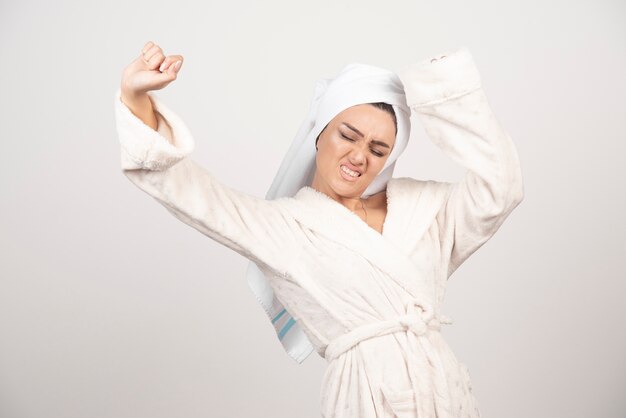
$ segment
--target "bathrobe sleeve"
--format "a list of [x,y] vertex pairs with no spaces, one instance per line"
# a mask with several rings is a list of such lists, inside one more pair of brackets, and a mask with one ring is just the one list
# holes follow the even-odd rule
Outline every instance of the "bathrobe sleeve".
[[195,145],[194,139],[183,120],[154,95],[149,93],[158,122],[157,131],[152,129],[132,113],[120,99],[121,91],[118,87],[115,97],[115,112],[117,133],[121,147],[121,166],[123,174],[134,184],[156,200],[178,219],[214,240],[228,247],[256,263],[284,272],[286,264],[290,259],[290,248],[297,248],[291,240],[288,219],[279,208],[280,200],[269,200],[253,196],[233,189],[223,184],[210,172],[198,164],[190,157]]
[[417,117],[430,139],[453,160],[467,169],[465,176],[458,183],[438,182],[438,186],[445,189],[445,199],[436,216],[443,253],[448,256],[448,277],[472,254],[493,236],[510,213],[523,200],[523,184],[520,163],[515,145],[494,115],[481,84],[480,76],[471,54],[465,46],[454,50],[442,53],[404,67],[397,73],[405,87],[407,103]]

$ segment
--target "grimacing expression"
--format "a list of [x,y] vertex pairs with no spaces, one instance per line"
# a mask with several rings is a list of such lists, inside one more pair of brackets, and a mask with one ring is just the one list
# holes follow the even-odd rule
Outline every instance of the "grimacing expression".
[[[339,195],[354,197],[360,196],[383,168],[394,146],[396,137],[396,129],[392,115],[383,110],[368,104],[360,104],[348,108],[336,115],[322,131],[317,144],[318,148],[316,156],[316,174],[325,185]],[[354,171],[359,172],[358,177],[353,177],[341,170],[344,165]]]

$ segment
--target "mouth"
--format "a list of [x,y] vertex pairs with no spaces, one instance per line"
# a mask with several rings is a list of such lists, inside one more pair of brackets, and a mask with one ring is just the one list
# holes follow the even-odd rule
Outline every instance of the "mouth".
[[339,170],[343,178],[349,181],[355,181],[363,174],[359,171],[356,171],[351,169],[345,165],[341,164],[339,168]]

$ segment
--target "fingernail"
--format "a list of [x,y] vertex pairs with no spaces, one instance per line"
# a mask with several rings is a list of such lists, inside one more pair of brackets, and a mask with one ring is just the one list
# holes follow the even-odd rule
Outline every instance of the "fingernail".
[[182,61],[180,60],[176,62],[175,65],[175,71],[178,71],[182,63]]
[[162,73],[163,70],[165,65],[165,60],[161,65],[159,69]]

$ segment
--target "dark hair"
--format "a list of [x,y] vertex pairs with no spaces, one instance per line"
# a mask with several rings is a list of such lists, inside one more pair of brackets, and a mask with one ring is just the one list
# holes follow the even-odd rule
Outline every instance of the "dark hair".
[[[396,133],[397,135],[397,118],[394,110],[392,105],[389,104],[384,102],[376,102],[374,103],[366,103],[384,111],[385,111],[391,115],[393,120]],[[317,148],[317,143],[322,132],[326,129],[327,124],[318,135],[315,142],[316,150]]]
[[384,102],[377,102],[375,103],[368,103],[368,104],[387,112],[391,115],[394,122],[395,129],[397,135],[397,120],[395,112],[392,105],[389,104]]

